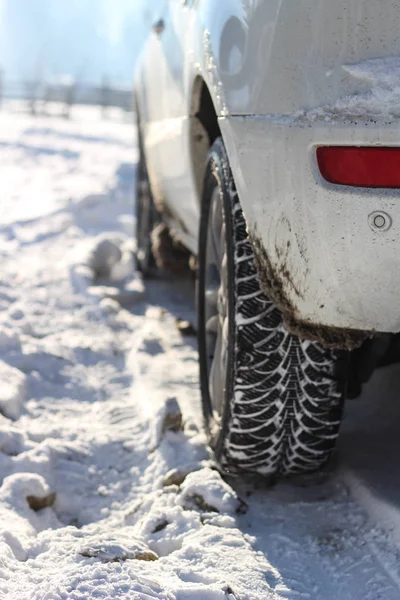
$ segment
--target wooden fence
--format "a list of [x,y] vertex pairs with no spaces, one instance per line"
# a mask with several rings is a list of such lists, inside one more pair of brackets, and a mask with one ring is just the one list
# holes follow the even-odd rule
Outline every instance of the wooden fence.
[[25,102],[28,111],[33,115],[45,113],[48,105],[54,102],[62,105],[63,114],[67,119],[70,115],[71,109],[75,104],[84,105],[99,106],[105,115],[108,108],[116,107],[128,113],[133,111],[133,97],[132,90],[122,87],[111,86],[107,83],[96,85],[69,83],[45,83],[37,81],[6,81],[0,71],[0,108],[4,100],[19,100]]

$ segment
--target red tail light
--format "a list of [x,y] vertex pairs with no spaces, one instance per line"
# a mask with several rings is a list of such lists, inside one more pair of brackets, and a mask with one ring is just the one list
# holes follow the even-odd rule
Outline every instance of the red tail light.
[[400,187],[400,147],[358,147],[336,146],[328,146],[326,147],[318,147],[316,152],[318,164],[321,174],[326,181],[336,184],[351,186],[379,188],[395,188]]

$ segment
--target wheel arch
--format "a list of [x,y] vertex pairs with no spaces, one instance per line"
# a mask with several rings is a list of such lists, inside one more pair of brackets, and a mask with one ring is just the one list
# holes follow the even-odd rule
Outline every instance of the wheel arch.
[[207,84],[201,75],[197,75],[194,80],[190,100],[190,112],[189,143],[191,164],[198,198],[201,199],[203,186],[203,182],[206,162],[209,150],[216,139],[221,136],[221,131],[219,126],[217,112],[215,108],[213,100]]

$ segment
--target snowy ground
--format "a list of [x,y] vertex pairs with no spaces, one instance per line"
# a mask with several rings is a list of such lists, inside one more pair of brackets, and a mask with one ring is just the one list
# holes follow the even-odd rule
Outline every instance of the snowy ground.
[[[118,120],[100,121],[95,111],[75,110],[73,121],[0,113],[0,250],[2,270],[0,290],[0,597],[12,600],[110,599],[243,600],[303,598],[309,600],[392,600],[400,598],[400,469],[397,458],[400,450],[398,394],[400,371],[393,368],[377,375],[362,398],[349,404],[336,463],[323,475],[293,480],[268,489],[260,482],[224,482],[215,471],[206,446],[200,420],[195,339],[179,332],[175,318],[193,318],[191,278],[179,282],[153,281],[145,290],[139,278],[132,275],[133,188],[135,153],[131,126]],[[104,265],[104,250],[114,260],[93,286],[94,272]]]

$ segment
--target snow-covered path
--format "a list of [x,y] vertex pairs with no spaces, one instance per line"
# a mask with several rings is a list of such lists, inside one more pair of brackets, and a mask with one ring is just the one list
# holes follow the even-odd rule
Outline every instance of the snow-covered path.
[[[400,373],[394,369],[377,375],[362,399],[350,404],[336,463],[325,475],[296,479],[267,490],[260,481],[225,483],[215,471],[206,446],[200,418],[195,339],[178,331],[175,318],[192,319],[192,281],[152,281],[145,290],[139,278],[132,275],[131,249],[133,222],[132,193],[135,155],[131,126],[117,121],[99,122],[95,113],[81,109],[71,121],[0,114],[0,250],[2,270],[0,281],[0,598],[34,600],[106,598],[186,600],[230,599],[391,600],[400,598],[400,484],[400,470],[396,463],[400,442],[396,433],[397,395]],[[109,276],[93,286],[93,267],[99,263],[99,250],[111,241],[117,259]]]

